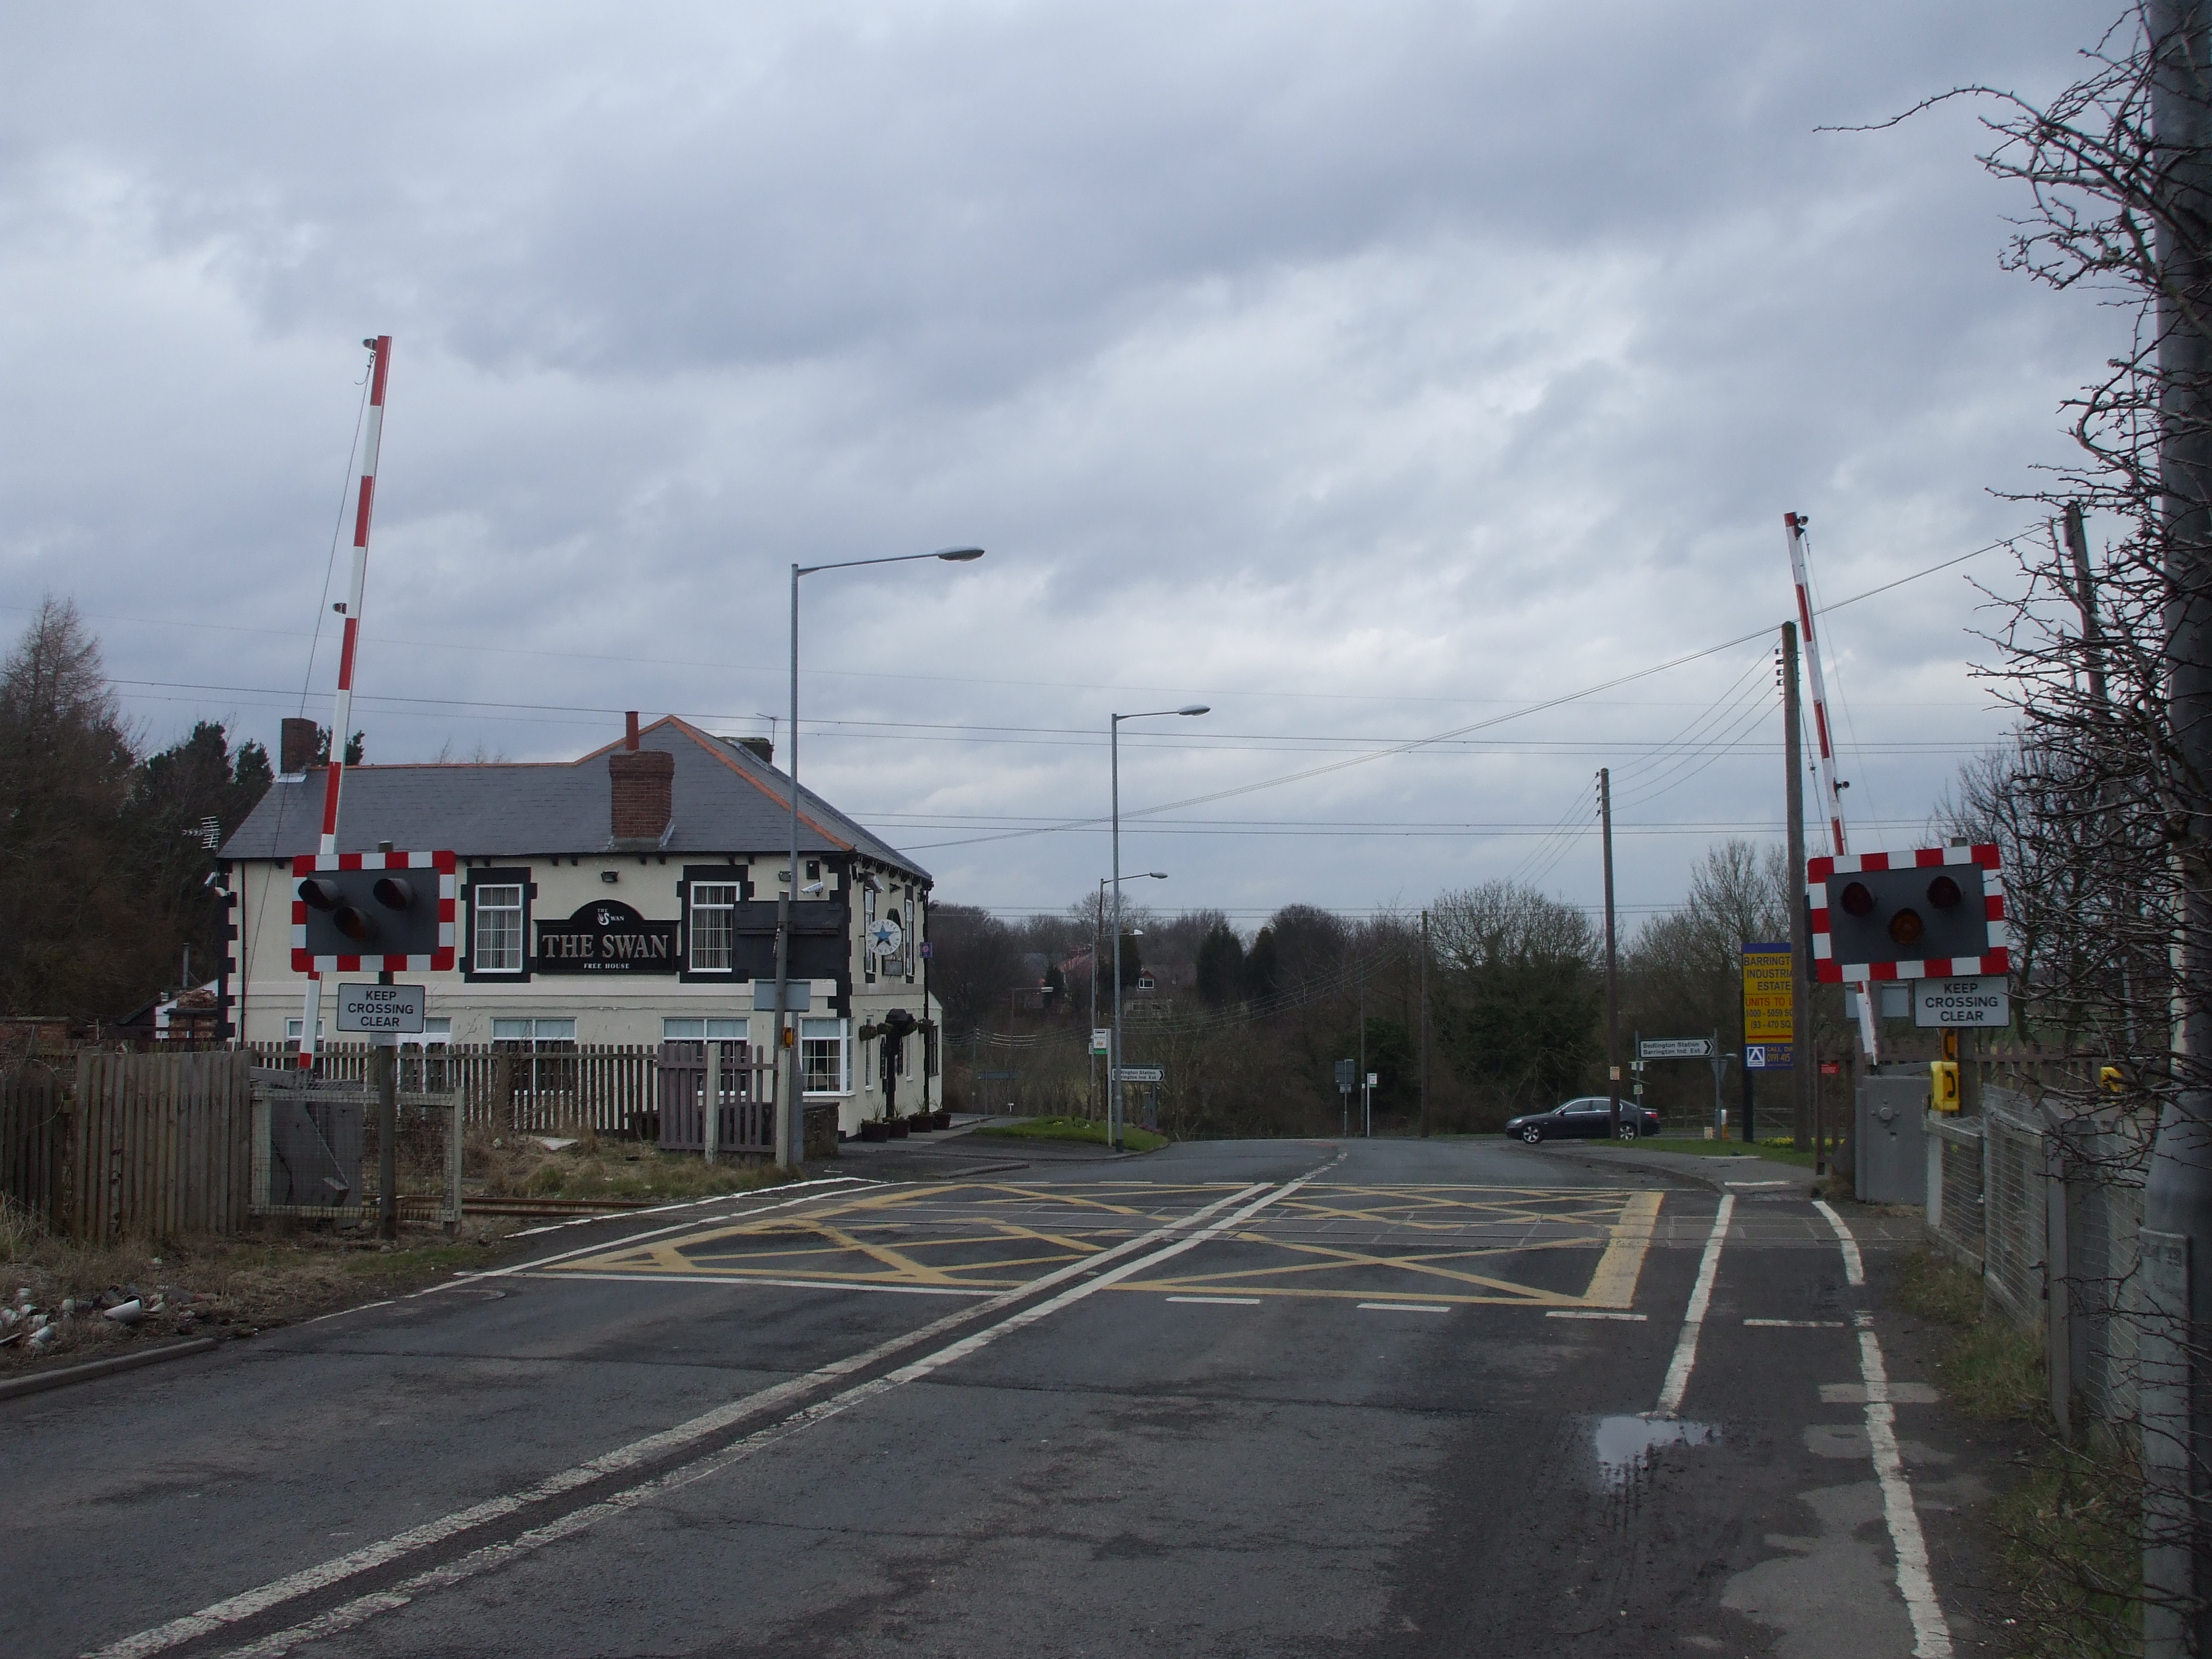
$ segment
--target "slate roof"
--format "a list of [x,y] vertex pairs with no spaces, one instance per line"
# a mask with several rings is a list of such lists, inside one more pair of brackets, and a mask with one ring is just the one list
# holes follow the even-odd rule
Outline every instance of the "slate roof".
[[[343,781],[338,851],[374,851],[382,840],[406,850],[448,850],[471,857],[615,854],[611,836],[610,744],[573,763],[366,765],[348,769]],[[669,854],[765,854],[788,847],[789,778],[748,749],[669,716],[642,730],[640,747],[674,754],[673,824],[662,850]],[[325,769],[317,768],[301,782],[275,783],[220,851],[228,860],[288,858],[318,850]],[[799,797],[801,854],[854,851],[928,882],[929,872],[804,787]]]

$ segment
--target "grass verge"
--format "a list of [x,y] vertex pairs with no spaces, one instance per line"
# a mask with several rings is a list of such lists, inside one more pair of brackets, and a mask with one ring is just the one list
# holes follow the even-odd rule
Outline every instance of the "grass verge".
[[2023,1477],[1993,1501],[1984,1514],[1997,1540],[1996,1568],[2012,1652],[2033,1659],[2102,1659],[2140,1653],[2140,1471],[2124,1447],[2103,1436],[2088,1444],[2062,1444],[2050,1431],[2040,1338],[1985,1313],[1983,1287],[1978,1279],[1930,1250],[1905,1258],[1895,1291],[1900,1306],[1954,1332],[1939,1365],[1947,1401],[1964,1414],[1989,1421],[2027,1421],[2044,1431],[2024,1461]]
[[796,1178],[792,1172],[762,1161],[706,1163],[696,1155],[665,1152],[647,1143],[595,1134],[587,1128],[563,1129],[540,1135],[476,1126],[466,1131],[464,1142],[464,1200],[472,1196],[559,1198],[570,1200],[681,1200],[748,1191]]
[[[204,1237],[89,1246],[52,1237],[28,1224],[0,1227],[0,1296],[17,1316],[0,1332],[0,1376],[96,1358],[137,1346],[192,1337],[239,1335],[422,1287],[461,1270],[490,1266],[501,1257],[500,1231],[472,1224],[468,1243],[450,1242],[439,1230],[410,1227],[389,1248],[359,1232],[295,1227],[234,1238]],[[141,1304],[141,1318],[127,1326],[106,1316],[106,1309],[133,1301]],[[33,1345],[34,1327],[44,1322],[55,1337]]]
[[[1024,1119],[1009,1123],[986,1125],[973,1132],[978,1135],[1083,1143],[1102,1146],[1108,1144],[1104,1124],[1088,1120],[1056,1116]],[[1124,1145],[1129,1151],[1146,1152],[1169,1145],[1168,1138],[1135,1127],[1125,1126],[1123,1132]]]

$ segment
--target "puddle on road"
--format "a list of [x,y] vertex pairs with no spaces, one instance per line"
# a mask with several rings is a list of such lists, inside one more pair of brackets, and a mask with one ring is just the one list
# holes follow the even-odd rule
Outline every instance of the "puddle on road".
[[1621,1486],[1631,1481],[1659,1448],[1677,1444],[1698,1445],[1712,1443],[1718,1436],[1717,1425],[1638,1415],[1618,1415],[1597,1419],[1594,1430],[1594,1445],[1601,1475],[1608,1486]]

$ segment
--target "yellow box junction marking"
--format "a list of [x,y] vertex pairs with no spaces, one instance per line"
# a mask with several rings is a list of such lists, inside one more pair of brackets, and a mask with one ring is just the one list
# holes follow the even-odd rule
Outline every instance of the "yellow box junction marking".
[[[1307,1188],[1233,1239],[1288,1259],[1122,1283],[1118,1289],[1391,1301],[1616,1309],[1631,1307],[1663,1197],[1657,1191],[1362,1186]],[[1502,1260],[1537,1252],[1601,1250],[1590,1279],[1578,1294],[1505,1276]],[[1359,1223],[1386,1235],[1382,1243],[1333,1242],[1329,1234],[1348,1232]],[[1382,1274],[1415,1281],[1396,1291],[1376,1282]]]
[[1237,1184],[1156,1185],[1123,1182],[1062,1188],[968,1182],[843,1196],[816,1206],[718,1225],[563,1262],[547,1270],[555,1273],[819,1282],[826,1285],[904,1286],[981,1291],[1012,1288],[1053,1268],[1101,1251],[1170,1215],[1195,1209]]
[[[1659,1191],[1402,1185],[1309,1186],[1249,1227],[1176,1262],[1187,1273],[1123,1282],[1116,1291],[1628,1310],[1661,1212]],[[1097,1183],[1070,1187],[969,1182],[839,1196],[817,1206],[722,1224],[560,1263],[550,1273],[748,1280],[975,1293],[1006,1289],[1100,1250],[1168,1216],[1194,1209],[1234,1185]],[[1597,1253],[1589,1280],[1580,1291],[1531,1283],[1511,1259],[1560,1251]],[[1244,1265],[1213,1267],[1227,1247],[1240,1247]]]

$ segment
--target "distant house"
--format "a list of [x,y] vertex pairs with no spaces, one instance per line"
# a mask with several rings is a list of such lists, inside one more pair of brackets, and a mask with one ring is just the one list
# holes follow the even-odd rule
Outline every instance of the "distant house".
[[[671,716],[639,730],[633,714],[626,738],[568,763],[374,765],[345,770],[338,850],[450,851],[457,855],[454,969],[405,975],[428,987],[426,1041],[532,1050],[714,1039],[767,1044],[772,1037],[777,896],[788,875],[790,778],[775,768],[766,742],[717,738]],[[836,1103],[841,1129],[882,1112],[884,1074],[935,1075],[939,1009],[927,990],[930,873],[817,796],[799,792],[800,866],[790,957],[808,1097]],[[234,927],[216,1018],[222,1035],[258,1043],[298,1042],[306,976],[293,967],[296,855],[317,851],[325,773],[299,757],[220,851]],[[916,1017],[916,1033],[896,1042],[873,1032],[896,1006]],[[900,1091],[901,1108],[921,1103],[912,1086]],[[326,999],[322,1036],[334,1036]]]

